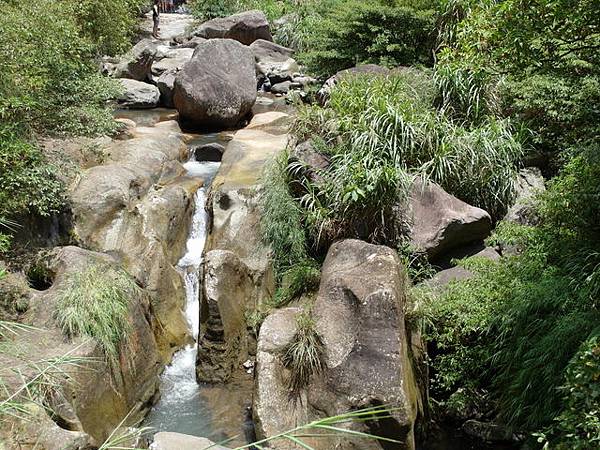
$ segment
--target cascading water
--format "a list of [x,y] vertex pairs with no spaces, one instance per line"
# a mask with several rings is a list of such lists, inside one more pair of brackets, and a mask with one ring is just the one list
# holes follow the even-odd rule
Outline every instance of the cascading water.
[[[180,260],[177,266],[184,282],[186,297],[185,314],[194,343],[187,346],[175,354],[171,364],[165,370],[161,378],[161,397],[148,416],[145,425],[152,427],[158,431],[170,431],[201,435],[211,434],[209,410],[203,402],[200,385],[196,382],[195,367],[199,326],[199,309],[200,273],[207,228],[207,214],[205,210],[206,198],[206,187],[201,187],[195,195],[195,210],[187,243],[187,252]],[[201,178],[208,187],[221,163],[209,162],[196,162],[191,154],[190,159],[184,166],[190,176]]]

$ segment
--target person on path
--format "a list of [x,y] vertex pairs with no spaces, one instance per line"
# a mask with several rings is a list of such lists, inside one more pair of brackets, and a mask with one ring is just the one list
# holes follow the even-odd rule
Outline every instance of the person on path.
[[159,0],[154,0],[153,9],[152,7],[153,19],[153,30],[152,34],[154,38],[158,39],[159,37],[158,33],[159,29],[160,12],[159,9]]

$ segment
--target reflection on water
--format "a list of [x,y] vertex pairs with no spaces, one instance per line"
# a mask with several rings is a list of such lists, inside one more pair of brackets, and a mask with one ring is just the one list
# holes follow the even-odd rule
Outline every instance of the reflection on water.
[[113,116],[118,119],[121,118],[133,120],[137,126],[150,127],[155,125],[160,122],[171,120],[177,120],[178,114],[176,110],[164,108],[156,108],[152,109],[118,109],[114,111]]

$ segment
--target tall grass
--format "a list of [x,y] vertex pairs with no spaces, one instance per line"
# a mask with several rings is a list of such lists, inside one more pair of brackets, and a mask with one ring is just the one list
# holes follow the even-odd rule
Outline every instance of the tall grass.
[[91,265],[82,271],[69,274],[59,294],[55,316],[66,335],[71,337],[81,335],[88,336],[96,341],[108,359],[113,362],[117,360],[122,342],[126,341],[131,328],[128,316],[130,300],[134,296],[139,294],[138,288],[132,278],[124,271],[108,265],[99,263]]
[[[304,195],[299,201],[306,212],[313,239],[329,241],[339,237],[351,235],[382,243],[397,242],[403,226],[390,220],[398,214],[393,210],[405,200],[414,175],[419,175],[432,180],[464,201],[487,210],[496,218],[502,215],[513,198],[515,180],[522,148],[509,121],[487,116],[478,123],[471,123],[449,116],[447,109],[436,109],[436,86],[429,72],[406,69],[388,76],[347,76],[340,81],[332,92],[326,108],[310,106],[300,111],[292,130],[300,141],[317,132],[325,145],[324,151],[332,155],[330,168],[320,174],[322,181],[317,185],[304,178]],[[351,229],[357,224],[361,229]]]
[[299,396],[300,392],[308,385],[312,376],[320,374],[325,367],[325,351],[324,344],[321,337],[315,327],[315,322],[308,311],[304,311],[296,317],[297,328],[291,340],[281,351],[281,361],[284,367],[289,370],[289,375],[287,381],[287,385],[289,390],[290,398],[295,399]]

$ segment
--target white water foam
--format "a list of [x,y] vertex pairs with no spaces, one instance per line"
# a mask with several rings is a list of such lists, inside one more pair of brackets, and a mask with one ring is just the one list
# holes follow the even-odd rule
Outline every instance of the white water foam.
[[[194,339],[194,343],[187,346],[175,354],[171,363],[165,370],[161,377],[161,397],[147,418],[147,424],[155,428],[159,431],[178,431],[177,426],[189,415],[189,420],[193,420],[194,411],[197,410],[200,392],[195,373],[196,367],[197,343],[199,328],[199,315],[200,274],[203,257],[203,252],[206,239],[208,214],[205,209],[206,201],[206,187],[201,187],[195,195],[195,209],[192,219],[191,228],[187,243],[186,253],[179,261],[177,268],[181,274],[184,284],[186,296],[185,316],[191,333]],[[190,176],[202,178],[207,187],[215,174],[221,163],[205,162],[197,162],[192,160],[183,165]]]

